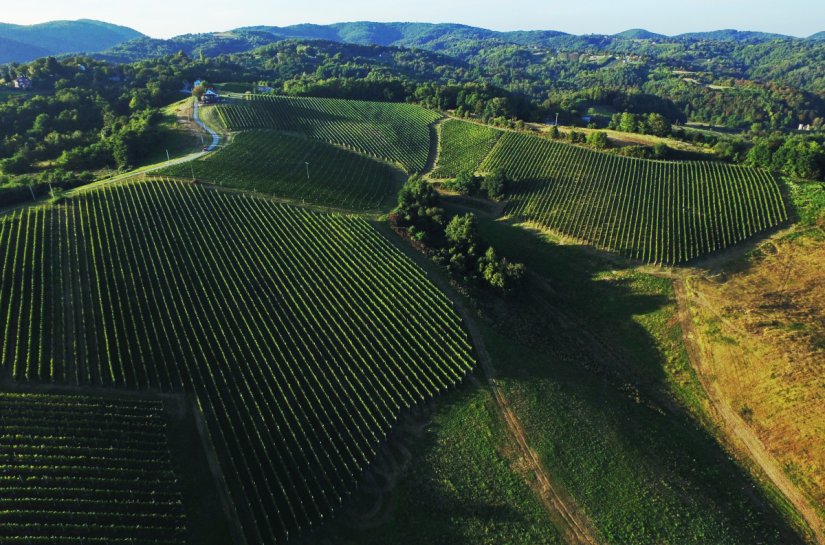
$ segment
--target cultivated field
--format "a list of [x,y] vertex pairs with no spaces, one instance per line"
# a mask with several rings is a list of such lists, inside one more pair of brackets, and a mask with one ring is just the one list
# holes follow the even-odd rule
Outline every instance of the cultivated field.
[[255,130],[238,134],[230,145],[198,161],[176,165],[161,172],[166,175],[187,178],[194,174],[196,178],[229,187],[247,190],[254,190],[299,202],[345,209],[360,210],[377,209],[395,199],[400,172],[386,164],[322,142],[275,132]]
[[402,411],[458,384],[475,364],[465,332],[451,304],[414,264],[387,243],[364,219],[320,214],[251,196],[205,189],[189,183],[153,180],[107,186],[82,193],[54,206],[25,209],[4,218],[0,225],[0,308],[5,309],[2,354],[3,367],[18,381],[191,392],[202,410],[230,490],[231,502],[250,543],[275,543],[319,523],[349,496]]
[[710,162],[688,163],[662,162],[627,158],[568,145],[524,134],[509,132],[504,134],[480,167],[483,172],[501,168],[516,181],[512,189],[507,214],[515,219],[528,221],[605,249],[612,250],[639,261],[669,265],[683,263],[733,245],[753,235],[773,228],[787,220],[787,211],[776,179],[764,171]]
[[434,178],[449,178],[454,177],[463,172],[475,172],[501,136],[501,131],[485,126],[454,119],[449,119],[439,126],[439,136],[440,140],[439,155],[436,167],[432,174]]
[[441,116],[437,113],[414,105],[404,104],[317,98],[302,98],[259,95],[249,95],[247,100],[214,107],[215,115],[227,129],[234,131],[252,129],[272,129],[296,133],[351,149],[370,156],[395,163],[409,173],[423,171],[427,165],[431,149],[431,125]]
[[185,543],[186,523],[177,476],[171,463],[162,403],[112,398],[1,393],[0,398],[0,543],[42,545],[98,544],[171,545]]

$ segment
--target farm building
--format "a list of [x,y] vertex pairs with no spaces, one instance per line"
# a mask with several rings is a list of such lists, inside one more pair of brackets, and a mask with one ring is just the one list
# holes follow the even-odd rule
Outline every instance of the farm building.
[[214,104],[220,102],[220,96],[215,89],[211,88],[203,94],[200,100],[201,104]]
[[24,76],[20,76],[14,80],[13,84],[16,89],[27,90],[31,88],[32,82],[29,78]]

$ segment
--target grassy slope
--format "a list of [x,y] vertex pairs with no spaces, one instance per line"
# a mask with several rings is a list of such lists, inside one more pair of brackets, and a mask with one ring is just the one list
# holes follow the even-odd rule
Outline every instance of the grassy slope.
[[725,265],[720,276],[690,278],[688,296],[709,385],[722,403],[732,408],[742,420],[737,424],[750,428],[818,511],[819,518],[825,522],[825,479],[822,472],[825,454],[822,438],[825,433],[825,417],[820,409],[824,402],[825,376],[821,363],[825,354],[825,295],[821,267],[825,259],[825,185],[818,183],[790,184],[790,196],[799,221],[794,228],[763,243],[746,256]]
[[[501,377],[501,386],[527,431],[529,440],[551,472],[554,482],[567,490],[586,511],[606,544],[788,544],[801,542],[712,438],[671,401],[670,394],[689,407],[700,407],[701,390],[688,364],[669,281],[615,266],[577,248],[552,245],[538,235],[498,222],[482,221],[482,231],[505,255],[525,261],[538,275],[530,280],[529,295],[508,302],[475,300],[486,346]],[[393,517],[379,528],[349,532],[352,544],[386,543],[386,536],[402,535],[412,542],[425,542],[440,531],[446,539],[435,543],[472,543],[474,522],[468,518],[441,516],[441,510],[428,507],[434,495],[424,483],[439,481],[445,487],[472,481],[476,462],[464,463],[467,451],[458,448],[447,457],[423,456],[424,466],[404,477],[395,494]],[[462,428],[445,427],[445,443],[467,434],[478,435],[467,410],[462,408]],[[460,499],[486,493],[460,487],[453,497]],[[490,543],[510,543],[493,532]],[[442,274],[428,265],[433,274]]]
[[[530,297],[485,308],[487,346],[503,377],[503,387],[524,424],[532,443],[558,481],[584,506],[608,544],[762,543],[795,542],[792,533],[752,490],[752,483],[711,438],[680,412],[674,413],[658,392],[669,391],[687,406],[696,406],[701,395],[682,346],[669,282],[618,268],[573,247],[553,246],[520,229],[496,222],[483,222],[483,232],[505,255],[524,261],[543,278],[532,280]],[[548,278],[552,283],[551,290],[536,290]]]
[[534,494],[513,470],[501,452],[506,434],[489,391],[471,382],[440,400],[431,421],[411,448],[412,456],[382,512],[372,520],[362,525],[340,520],[317,538],[320,543],[327,539],[336,544],[356,545],[376,545],[390,543],[401,545],[438,544],[496,545],[504,543],[516,545],[558,544],[562,543]]

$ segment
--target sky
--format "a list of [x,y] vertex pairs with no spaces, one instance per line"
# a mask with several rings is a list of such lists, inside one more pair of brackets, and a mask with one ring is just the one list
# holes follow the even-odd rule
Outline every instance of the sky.
[[380,21],[454,22],[498,30],[558,30],[576,34],[611,34],[631,28],[642,28],[669,35],[692,31],[703,31],[727,28],[773,32],[798,36],[807,36],[825,29],[825,0],[446,0],[407,0],[402,2],[383,0],[197,0],[193,1],[155,0],[0,0],[0,23],[30,24],[59,19],[96,19],[131,27],[155,38],[166,38],[180,34],[228,30],[242,26],[257,25],[283,26],[300,23],[327,23],[364,20]]

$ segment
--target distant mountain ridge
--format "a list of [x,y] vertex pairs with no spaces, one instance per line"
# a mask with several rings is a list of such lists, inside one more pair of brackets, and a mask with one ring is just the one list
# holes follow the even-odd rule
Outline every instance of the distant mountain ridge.
[[224,32],[182,35],[165,40],[150,38],[130,29],[96,21],[81,20],[77,21],[60,21],[27,27],[0,24],[0,63],[14,61],[22,62],[49,54],[77,52],[98,53],[98,57],[117,62],[128,62],[167,55],[182,51],[190,55],[202,53],[208,56],[249,51],[274,42],[289,39],[322,40],[363,45],[415,48],[461,56],[461,51],[456,51],[457,44],[482,46],[507,44],[573,50],[630,40],[669,41],[675,42],[698,41],[716,41],[759,43],[774,40],[825,40],[825,31],[806,38],[797,38],[772,33],[730,30],[688,33],[670,37],[643,29],[630,29],[613,35],[595,34],[579,36],[553,30],[497,31],[460,24],[446,23],[373,22],[367,21],[337,23],[328,25],[302,24],[287,26],[248,26]]
[[108,49],[124,42],[144,37],[142,33],[130,28],[93,20],[83,19],[75,21],[55,21],[33,25],[17,25],[0,23],[0,63],[19,62],[27,62],[43,56],[85,52],[94,53]]
[[785,35],[772,33],[748,31],[742,31],[731,29],[725,29],[716,31],[687,33],[674,36],[674,38],[684,40],[728,41],[751,42],[755,42],[768,41],[778,39],[801,39]]

